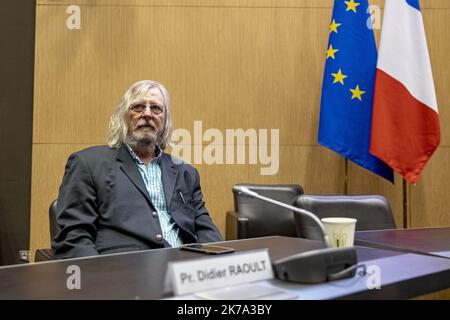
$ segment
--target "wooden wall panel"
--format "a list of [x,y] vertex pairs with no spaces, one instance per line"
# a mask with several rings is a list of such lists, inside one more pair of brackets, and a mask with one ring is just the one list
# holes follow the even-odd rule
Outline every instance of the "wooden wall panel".
[[[175,122],[178,127],[188,127],[196,120],[203,120],[205,127],[220,128],[282,128],[286,131],[302,126],[302,134],[283,134],[280,143],[284,145],[316,145],[318,114],[324,61],[323,53],[326,48],[330,8],[295,10],[287,8],[248,8],[142,7],[115,7],[89,6],[81,8],[82,18],[81,30],[67,30],[62,19],[50,19],[64,16],[64,7],[38,7],[38,36],[36,73],[42,84],[36,87],[36,105],[34,121],[34,143],[100,143],[104,141],[104,135],[110,112],[128,86],[136,80],[146,78],[156,79],[166,84],[172,95]],[[242,110],[246,110],[246,117],[242,117]],[[72,119],[69,123],[61,119]],[[53,26],[46,25],[53,20]]]
[[260,8],[267,7],[271,8],[275,7],[280,8],[286,7],[291,8],[331,8],[334,0],[250,0],[76,0],[72,1],[66,0],[37,0],[38,5],[54,5],[67,6],[72,4],[83,5],[110,6],[142,6],[165,7],[207,7],[228,8],[232,7],[249,8]]
[[450,147],[450,94],[449,85],[450,81],[449,64],[449,58],[448,53],[450,49],[450,36],[449,32],[444,32],[443,26],[447,25],[450,18],[450,10],[424,10],[424,21],[427,34],[428,47],[430,54],[430,58],[432,65],[440,119],[441,127],[441,147]]
[[411,227],[450,226],[450,188],[449,184],[450,178],[450,171],[448,168],[450,161],[450,147],[440,147],[428,164],[416,187],[411,186],[411,195],[410,199],[411,207]]
[[[252,8],[257,7],[273,7],[304,8],[331,8],[334,0],[77,0],[73,1],[65,0],[37,0],[37,5],[55,5],[66,6],[74,4],[81,5],[114,6],[153,6],[172,7],[176,6],[215,7],[248,7]],[[446,0],[420,0],[422,9],[426,8],[439,9],[445,9],[450,8],[450,3]],[[369,3],[383,6],[385,0],[369,0]]]
[[233,201],[232,188],[238,181],[249,181],[249,165],[208,165],[204,164],[195,166],[199,171],[201,181],[202,191],[206,205],[214,222],[220,230],[225,239],[225,231],[226,211],[234,209]]
[[[343,194],[344,190],[344,182],[342,178],[344,174],[344,160],[336,154],[318,146],[280,146],[280,159],[279,172],[275,175],[260,175],[260,170],[259,166],[250,166],[250,174],[251,182],[258,183],[269,183],[298,184],[302,185],[306,193],[313,194]],[[245,182],[242,178],[240,182]]]

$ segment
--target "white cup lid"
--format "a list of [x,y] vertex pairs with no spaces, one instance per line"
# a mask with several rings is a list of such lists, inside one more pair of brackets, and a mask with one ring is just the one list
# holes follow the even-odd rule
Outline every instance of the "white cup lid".
[[328,218],[322,218],[321,221],[327,223],[335,224],[348,223],[356,223],[357,221],[357,220],[353,218],[341,217],[330,217]]

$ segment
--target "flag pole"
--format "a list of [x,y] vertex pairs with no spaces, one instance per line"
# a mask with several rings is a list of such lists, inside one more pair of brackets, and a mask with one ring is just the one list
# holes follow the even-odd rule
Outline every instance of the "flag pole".
[[407,187],[407,183],[405,179],[403,177],[402,180],[402,184],[403,202],[403,228],[407,228],[408,226],[408,206]]
[[344,171],[345,169],[344,186],[344,195],[348,195],[348,160],[347,158],[343,158],[345,159],[345,167]]

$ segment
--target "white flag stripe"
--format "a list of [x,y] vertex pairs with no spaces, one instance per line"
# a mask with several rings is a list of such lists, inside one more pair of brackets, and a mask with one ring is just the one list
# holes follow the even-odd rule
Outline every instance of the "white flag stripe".
[[431,68],[425,33],[421,12],[411,6],[404,0],[386,0],[382,34],[380,42],[380,48],[377,68],[385,72],[403,84],[411,94],[415,98],[429,107],[438,112],[437,102]]

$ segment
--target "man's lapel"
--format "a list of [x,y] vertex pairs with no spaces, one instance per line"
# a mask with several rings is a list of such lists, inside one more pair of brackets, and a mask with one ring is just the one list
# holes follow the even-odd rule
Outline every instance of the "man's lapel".
[[123,145],[117,149],[117,160],[123,163],[120,166],[121,169],[138,189],[145,197],[149,203],[153,206],[147,190],[145,186],[144,182],[140,173],[130,154],[124,145]]
[[164,153],[160,159],[161,163],[162,182],[166,201],[167,209],[169,210],[174,191],[174,189],[178,173],[178,167],[173,162],[170,155]]

